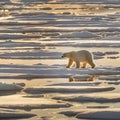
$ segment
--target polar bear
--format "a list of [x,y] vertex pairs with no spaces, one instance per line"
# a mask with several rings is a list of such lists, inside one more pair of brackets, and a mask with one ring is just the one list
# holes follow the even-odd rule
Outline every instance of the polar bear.
[[84,64],[82,66],[82,68],[86,68],[87,62],[93,69],[95,66],[95,65],[93,61],[92,55],[89,51],[85,50],[80,50],[82,51],[73,51],[66,53],[65,52],[62,56],[62,58],[68,58],[69,59],[68,66],[67,64],[66,68],[70,68],[74,61],[76,65],[76,68],[79,68],[80,67],[80,63]]

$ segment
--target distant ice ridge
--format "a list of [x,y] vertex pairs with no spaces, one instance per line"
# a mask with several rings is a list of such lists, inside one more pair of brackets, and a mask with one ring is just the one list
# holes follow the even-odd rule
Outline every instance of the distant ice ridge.
[[74,32],[66,34],[60,35],[60,37],[67,38],[88,38],[99,37],[101,37],[96,34],[86,31],[81,31],[83,32]]
[[81,1],[77,0],[72,1],[74,0],[57,0],[57,2],[66,2],[79,3],[111,3],[112,4],[119,3],[119,0],[79,0]]

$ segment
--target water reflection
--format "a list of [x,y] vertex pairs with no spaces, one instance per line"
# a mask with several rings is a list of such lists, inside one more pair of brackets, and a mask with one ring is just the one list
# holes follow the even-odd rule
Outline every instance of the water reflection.
[[69,82],[82,82],[85,81],[83,82],[87,81],[85,82],[90,81],[94,81],[97,76],[95,75],[89,76],[91,75],[85,75],[83,76],[73,76],[69,77]]

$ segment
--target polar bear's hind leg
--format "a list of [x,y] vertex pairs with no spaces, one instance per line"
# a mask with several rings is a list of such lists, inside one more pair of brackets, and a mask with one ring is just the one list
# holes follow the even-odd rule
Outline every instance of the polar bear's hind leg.
[[93,61],[89,61],[88,64],[93,68],[95,68],[95,63],[94,65]]
[[82,68],[86,68],[87,62],[83,62],[83,64]]

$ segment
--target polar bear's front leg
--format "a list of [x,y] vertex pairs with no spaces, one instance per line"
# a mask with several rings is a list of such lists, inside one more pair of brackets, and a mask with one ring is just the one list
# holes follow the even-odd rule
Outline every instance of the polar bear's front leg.
[[76,68],[80,68],[80,61],[76,61],[75,64],[76,62]]
[[69,59],[68,66],[67,64],[66,68],[70,68],[71,64],[72,66],[73,60]]

